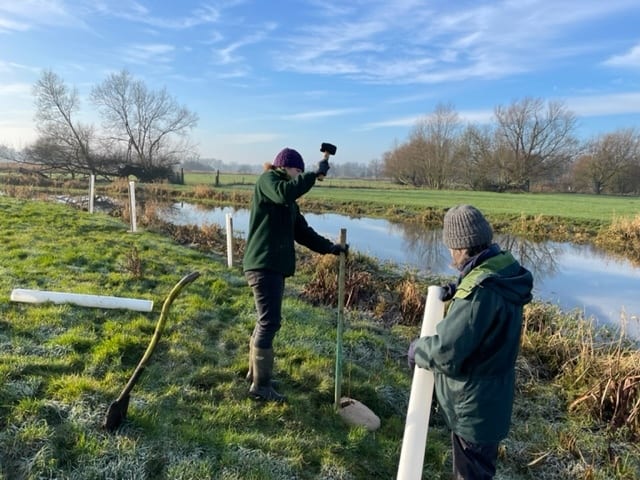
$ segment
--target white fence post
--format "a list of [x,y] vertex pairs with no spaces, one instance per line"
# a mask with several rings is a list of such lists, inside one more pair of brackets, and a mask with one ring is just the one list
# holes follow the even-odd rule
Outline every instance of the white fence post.
[[132,233],[137,231],[136,205],[135,196],[135,182],[130,180],[129,184],[130,204],[130,209],[131,229]]
[[226,221],[226,227],[227,249],[227,259],[228,267],[231,268],[233,267],[233,225],[232,214],[228,213],[225,215]]
[[89,196],[89,203],[88,210],[89,208],[89,213],[93,213],[94,212],[94,208],[95,186],[95,175],[91,174],[93,175],[90,175]]

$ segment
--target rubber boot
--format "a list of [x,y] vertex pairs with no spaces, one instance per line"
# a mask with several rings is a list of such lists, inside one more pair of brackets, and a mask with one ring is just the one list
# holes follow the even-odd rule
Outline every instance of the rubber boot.
[[[254,354],[253,335],[250,340],[249,347],[249,365],[248,370],[246,376],[246,380],[250,385],[253,381],[253,372],[254,368],[253,366],[255,361],[254,358]],[[271,383],[272,387],[277,387],[279,383],[277,379],[271,378]]]
[[253,371],[254,357],[253,334],[250,338],[249,345],[249,362],[248,371],[246,375],[246,379],[248,383],[252,383],[253,381]]
[[274,360],[273,349],[262,349],[253,346],[253,356],[254,360],[253,367],[253,381],[250,387],[249,392],[252,397],[259,400],[281,402],[285,402],[287,398],[274,390],[271,382]]

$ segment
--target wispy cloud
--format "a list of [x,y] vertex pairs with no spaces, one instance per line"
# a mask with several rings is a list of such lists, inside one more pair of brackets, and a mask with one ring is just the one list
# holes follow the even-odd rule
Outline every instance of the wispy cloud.
[[286,120],[311,120],[321,118],[341,116],[358,112],[363,110],[354,108],[349,108],[345,109],[341,109],[323,110],[304,112],[293,114],[283,116],[282,118]]
[[[586,46],[583,39],[570,40],[570,34],[609,14],[638,7],[632,0],[584,0],[578,9],[571,0],[551,2],[544,0],[503,1],[476,6],[467,2],[449,2],[442,12],[434,13],[432,2],[416,1],[399,2],[371,1],[367,9],[359,9],[355,14],[348,10],[341,11],[339,17],[330,9],[324,9],[327,19],[312,25],[303,25],[287,35],[274,58],[274,63],[282,69],[301,73],[341,75],[373,83],[437,83],[478,78],[498,78],[535,69],[550,62],[569,57],[582,50],[599,48],[597,42]],[[559,38],[566,40],[562,48],[552,48]]]
[[613,67],[621,67],[640,68],[640,43],[629,50],[629,51],[623,54],[613,56],[602,63],[605,65]]
[[[262,42],[268,35],[270,31],[275,29],[276,25],[272,23],[269,23],[261,27],[260,31],[258,31],[250,35],[245,36],[221,47],[213,48],[212,51],[214,62],[219,65],[226,65],[243,61],[244,57],[239,52],[242,48]],[[221,43],[225,40],[220,35],[217,40]]]
[[212,5],[203,5],[193,10],[189,14],[178,17],[165,17],[155,14],[153,9],[147,7],[136,1],[121,1],[117,2],[109,1],[104,1],[93,4],[95,11],[103,15],[107,15],[133,22],[147,25],[151,27],[163,29],[182,30],[206,24],[216,23],[220,17],[220,10]]
[[627,93],[619,93],[606,95],[583,96],[568,98],[564,100],[569,109],[578,115],[588,117],[606,115],[633,114],[640,114],[640,92],[629,92]]
[[29,95],[31,94],[32,85],[24,83],[11,83],[7,84],[0,84],[0,96]]
[[416,115],[407,116],[375,122],[368,123],[363,125],[360,129],[361,131],[365,131],[383,128],[403,127],[408,127],[415,126],[420,119],[425,117],[422,115],[416,114]]
[[237,134],[221,134],[214,136],[227,143],[237,145],[255,144],[272,142],[281,138],[281,135],[276,133],[239,133]]
[[[570,111],[581,117],[592,117],[629,114],[640,114],[640,92],[628,92],[604,95],[579,96],[560,99]],[[365,131],[384,128],[406,127],[410,128],[416,125],[421,120],[426,118],[430,114],[416,114],[365,124],[358,130]],[[488,124],[495,118],[493,110],[465,110],[457,112],[460,120],[463,124]]]
[[32,73],[38,73],[41,69],[34,67],[30,66],[13,62],[8,62],[0,60],[0,72],[5,73],[10,73],[15,72],[26,71]]
[[[359,130],[366,131],[384,128],[394,128],[398,127],[405,128],[410,128],[416,126],[420,121],[428,118],[430,113],[420,114],[399,117],[377,122],[368,123],[362,126]],[[494,113],[493,110],[467,110],[457,112],[459,120],[461,124],[485,124],[491,122]]]
[[167,63],[172,61],[174,53],[176,49],[173,45],[163,44],[137,44],[135,45],[131,45],[126,48],[123,55],[127,60],[133,63],[139,63],[143,64],[152,63]]
[[0,33],[7,33],[11,31],[24,31],[29,30],[30,26],[28,23],[4,18],[0,17]]
[[49,26],[63,26],[87,28],[81,17],[65,6],[65,2],[61,0],[29,0],[11,1],[9,0],[0,2],[0,32],[5,31],[23,31],[30,30],[42,25]]

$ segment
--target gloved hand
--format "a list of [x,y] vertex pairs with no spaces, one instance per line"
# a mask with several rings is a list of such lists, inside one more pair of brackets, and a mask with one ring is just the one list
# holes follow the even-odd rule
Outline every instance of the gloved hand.
[[415,355],[416,345],[419,338],[416,338],[411,342],[409,347],[407,356],[409,369],[413,372],[415,368]]
[[330,253],[337,256],[344,252],[346,257],[347,255],[348,257],[349,245],[350,244],[345,244],[344,247],[340,244],[334,244],[331,248],[329,253]]
[[449,283],[441,287],[442,289],[440,293],[440,300],[444,302],[445,302],[452,299],[456,292],[457,288],[457,284],[455,283]]
[[316,176],[326,176],[330,168],[329,163],[327,159],[322,159],[318,164],[316,171]]

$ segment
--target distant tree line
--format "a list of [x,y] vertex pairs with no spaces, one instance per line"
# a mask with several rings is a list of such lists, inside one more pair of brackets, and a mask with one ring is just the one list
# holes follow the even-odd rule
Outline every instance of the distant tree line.
[[197,125],[197,115],[178,103],[165,89],[151,91],[142,81],[134,79],[126,70],[109,75],[102,83],[93,87],[90,94],[90,100],[101,121],[101,128],[80,121],[80,100],[76,88],[69,87],[62,78],[52,71],[48,70],[43,72],[33,89],[36,106],[36,127],[38,137],[34,144],[26,148],[16,159],[21,162],[36,167],[39,172],[64,172],[72,176],[93,174],[108,177],[134,172],[146,181],[174,179],[174,168],[182,159],[196,156],[195,149],[190,142],[188,132]]
[[541,99],[525,98],[509,105],[495,107],[492,123],[483,125],[463,124],[452,105],[438,105],[432,113],[419,120],[405,142],[397,144],[383,155],[383,172],[396,183],[435,189],[456,188],[497,191],[528,191],[532,190],[563,191],[621,194],[638,194],[640,190],[640,136],[634,128],[617,130],[580,141],[576,135],[576,116],[560,102],[545,102]]
[[[263,171],[263,165],[249,164],[228,163],[218,159],[213,159],[197,158],[199,159],[188,160],[181,163],[181,167],[187,171],[213,172],[218,171],[227,173],[258,174]],[[345,178],[383,178],[383,169],[380,161],[374,160],[369,163],[335,161],[331,161],[331,176]]]
[[[496,106],[490,122],[482,124],[464,124],[451,104],[438,104],[433,112],[418,120],[405,141],[396,141],[392,148],[367,164],[344,161],[332,162],[332,176],[354,178],[386,178],[400,184],[433,189],[453,188],[496,191],[560,191],[620,194],[640,194],[640,135],[635,128],[625,128],[584,139],[577,139],[577,117],[562,103],[527,97],[505,106]],[[188,134],[198,123],[198,116],[180,104],[163,89],[154,91],[124,70],[110,75],[102,82],[91,89],[89,99],[100,121],[100,127],[79,120],[81,107],[77,89],[68,86],[60,76],[47,69],[33,87],[36,104],[36,125],[38,139],[19,153],[0,144],[0,160],[10,160],[28,164],[40,173],[63,172],[72,176],[93,174],[107,178],[133,172],[144,181],[182,179],[175,169],[248,173],[260,173],[263,165],[226,163],[216,159],[200,159]]]

